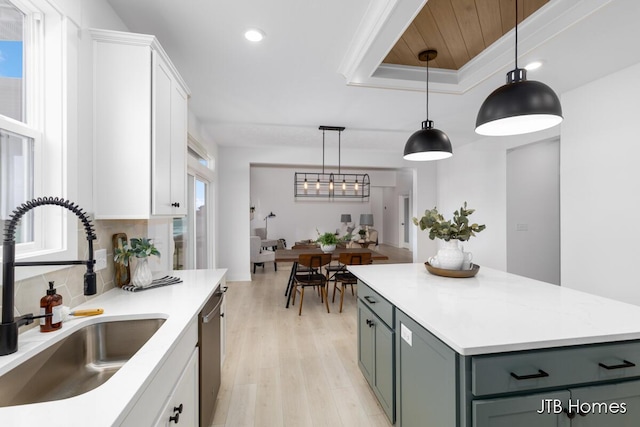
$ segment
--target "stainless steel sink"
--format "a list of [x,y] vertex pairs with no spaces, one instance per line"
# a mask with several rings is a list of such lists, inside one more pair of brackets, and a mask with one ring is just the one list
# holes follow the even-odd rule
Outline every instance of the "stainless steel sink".
[[0,377],[0,407],[49,401],[77,396],[93,389],[105,383],[112,376],[139,350],[160,327],[166,319],[153,318],[146,319],[104,322],[86,326],[29,359]]

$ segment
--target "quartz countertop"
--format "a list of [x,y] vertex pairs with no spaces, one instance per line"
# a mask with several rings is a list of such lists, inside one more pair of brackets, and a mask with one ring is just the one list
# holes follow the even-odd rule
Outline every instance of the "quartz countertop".
[[477,275],[472,278],[447,278],[430,274],[422,263],[409,264],[384,264],[347,267],[350,271],[394,305],[461,355],[475,355],[640,339],[640,306],[625,303],[481,266]]
[[34,404],[0,408],[0,424],[8,426],[105,426],[118,425],[138,399],[164,361],[168,358],[176,343],[190,325],[219,284],[224,285],[226,269],[174,271],[172,275],[182,278],[182,283],[136,292],[129,292],[116,288],[89,300],[76,308],[104,308],[104,314],[90,317],[78,317],[64,322],[61,330],[48,333],[40,333],[38,327],[19,335],[17,353],[0,357],[0,376],[41,350],[86,325],[103,321],[151,318],[166,318],[164,324],[130,360],[107,382],[95,389],[78,396],[61,400]]

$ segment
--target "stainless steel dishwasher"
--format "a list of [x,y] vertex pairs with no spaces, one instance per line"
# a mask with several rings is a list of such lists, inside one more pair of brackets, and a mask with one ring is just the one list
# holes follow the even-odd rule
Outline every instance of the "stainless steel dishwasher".
[[224,294],[218,286],[203,308],[199,316],[199,323],[198,327],[199,339],[199,368],[200,372],[199,391],[200,425],[206,427],[210,426],[212,421],[217,395],[220,387],[221,375],[221,308],[224,298]]

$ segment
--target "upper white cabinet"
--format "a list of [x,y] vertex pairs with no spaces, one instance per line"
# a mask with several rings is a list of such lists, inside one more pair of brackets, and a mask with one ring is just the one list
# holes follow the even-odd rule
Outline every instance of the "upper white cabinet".
[[93,89],[94,213],[96,219],[143,219],[166,216],[183,216],[187,214],[186,191],[187,116],[188,88],[154,36],[103,30],[90,29],[92,57]]

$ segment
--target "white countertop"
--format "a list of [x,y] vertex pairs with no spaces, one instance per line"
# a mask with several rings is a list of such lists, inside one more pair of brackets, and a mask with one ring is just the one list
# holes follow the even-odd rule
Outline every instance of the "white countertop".
[[42,349],[70,334],[85,325],[104,321],[162,317],[167,319],[161,327],[133,357],[111,378],[104,384],[93,390],[78,396],[62,400],[28,405],[0,408],[0,424],[4,426],[107,426],[116,425],[125,416],[171,352],[177,340],[198,314],[219,283],[224,284],[226,269],[206,270],[174,271],[173,275],[184,279],[181,283],[134,293],[117,289],[113,289],[75,308],[104,308],[104,315],[76,318],[64,322],[60,332],[40,333],[38,327],[19,335],[17,353],[0,357],[0,376]]
[[474,355],[565,346],[640,339],[640,307],[484,267],[472,278],[446,278],[430,274],[422,263],[409,264],[380,264],[347,267],[358,277],[394,305],[461,355]]

